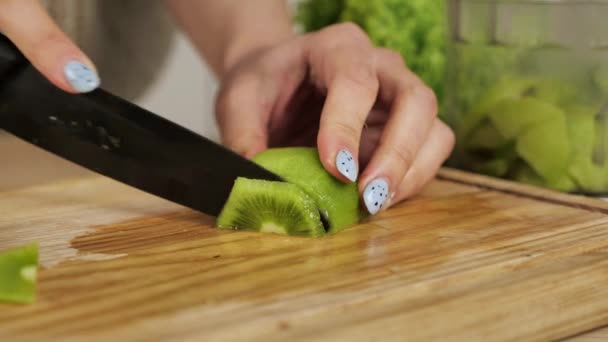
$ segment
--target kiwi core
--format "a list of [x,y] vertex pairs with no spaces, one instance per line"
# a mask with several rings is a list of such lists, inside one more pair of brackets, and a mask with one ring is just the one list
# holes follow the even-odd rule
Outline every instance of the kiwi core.
[[252,161],[284,178],[285,182],[279,182],[244,178],[240,177],[236,180],[226,204],[218,217],[217,226],[224,229],[237,229],[280,234],[318,237],[338,232],[357,223],[361,217],[357,184],[353,183],[344,183],[334,177],[322,165],[316,148],[292,147],[269,149],[258,154]]
[[261,228],[260,231],[266,233],[288,234],[288,230],[283,226],[275,224],[277,223],[271,222],[265,222],[267,223],[263,223]]

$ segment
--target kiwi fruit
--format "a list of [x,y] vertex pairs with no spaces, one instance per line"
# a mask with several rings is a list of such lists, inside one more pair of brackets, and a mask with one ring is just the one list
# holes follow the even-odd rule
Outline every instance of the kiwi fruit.
[[235,182],[227,203],[218,219],[218,228],[239,229],[271,233],[317,237],[325,234],[325,230],[315,201],[296,185],[284,182],[274,182],[254,179],[238,178]]
[[0,252],[0,301],[14,302],[19,303],[32,303],[35,299],[36,281],[36,277],[38,262],[38,247],[37,243],[33,243],[6,251]]
[[361,209],[358,191],[356,183],[344,183],[326,171],[321,162],[316,148],[302,147],[285,147],[265,150],[254,157],[253,161],[282,177],[287,182],[273,182],[240,178],[235,183],[228,200],[218,218],[217,224],[219,228],[239,229],[282,234],[317,237],[338,232],[359,222],[365,215]]

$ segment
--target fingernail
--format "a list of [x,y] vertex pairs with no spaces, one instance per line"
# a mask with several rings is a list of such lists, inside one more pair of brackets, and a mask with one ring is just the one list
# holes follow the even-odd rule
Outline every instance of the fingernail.
[[349,151],[345,149],[341,149],[338,153],[336,159],[336,166],[339,172],[354,183],[357,179],[358,175],[358,170],[357,163],[352,155]]
[[363,195],[363,199],[369,213],[373,215],[377,213],[383,206],[388,197],[389,186],[386,180],[382,179],[376,179],[371,182],[367,186],[364,191]]
[[100,81],[98,76],[95,72],[85,65],[80,62],[76,61],[70,61],[65,65],[64,70],[64,74],[66,78],[73,88],[77,91],[81,93],[89,92],[95,89],[100,85]]

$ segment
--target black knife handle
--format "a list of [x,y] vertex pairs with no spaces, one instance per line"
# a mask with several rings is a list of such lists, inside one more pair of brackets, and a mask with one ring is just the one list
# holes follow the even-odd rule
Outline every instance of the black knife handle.
[[10,39],[0,33],[0,80],[5,81],[8,75],[13,71],[27,63],[27,61],[23,55]]

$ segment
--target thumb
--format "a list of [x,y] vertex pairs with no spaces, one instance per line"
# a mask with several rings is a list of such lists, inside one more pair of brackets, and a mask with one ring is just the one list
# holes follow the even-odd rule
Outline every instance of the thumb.
[[265,105],[265,103],[272,103],[272,101],[266,101],[260,93],[262,87],[258,86],[258,81],[251,79],[248,80],[242,79],[237,82],[227,82],[225,87],[221,89],[218,95],[216,103],[216,115],[222,141],[224,145],[247,158],[251,158],[268,147],[268,129],[272,106]]
[[9,38],[40,73],[56,86],[66,91],[74,93],[82,93],[91,91],[98,87],[100,83],[99,78],[92,63],[86,56],[67,36],[56,24],[37,0],[15,0],[11,1],[0,1],[0,31]]

